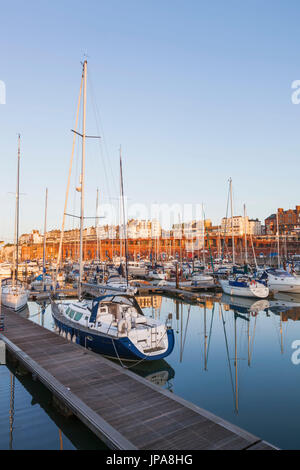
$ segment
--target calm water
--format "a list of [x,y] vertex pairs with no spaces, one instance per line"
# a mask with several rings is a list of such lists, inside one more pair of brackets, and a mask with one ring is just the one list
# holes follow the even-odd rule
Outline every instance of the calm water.
[[12,449],[17,450],[52,450],[63,449],[67,450],[74,449],[105,449],[104,445],[84,426],[75,417],[65,418],[55,411],[51,403],[51,395],[45,387],[38,382],[33,381],[30,375],[19,376],[13,366],[0,366],[0,450]]
[[[203,305],[191,305],[158,296],[141,298],[140,303],[146,315],[164,320],[171,312],[176,339],[174,351],[166,360],[142,365],[133,370],[155,383],[278,446],[287,449],[300,449],[300,402],[299,398],[300,366],[293,363],[292,355],[295,351],[292,347],[293,341],[300,340],[300,299],[282,295],[275,300],[255,302],[249,299],[233,298],[224,295],[221,299],[205,298]],[[30,448],[58,449],[62,444],[65,449],[82,448],[101,448],[101,443],[77,421],[65,419],[58,415],[49,404],[50,396],[45,388],[28,377],[16,377],[12,383],[10,369],[2,366],[0,370],[0,449],[12,447],[25,449]],[[54,328],[49,307],[30,302],[26,316],[49,329]],[[13,407],[13,426],[10,412]]]

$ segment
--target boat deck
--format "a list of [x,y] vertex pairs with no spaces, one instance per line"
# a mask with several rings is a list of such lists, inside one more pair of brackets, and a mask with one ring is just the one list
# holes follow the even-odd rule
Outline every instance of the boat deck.
[[128,370],[109,360],[67,340],[19,315],[1,307],[5,320],[5,330],[0,336],[10,353],[15,357],[29,370],[69,409],[111,449],[135,450],[140,449],[163,450],[229,449],[243,450],[274,449],[274,447],[249,433],[157,386]]

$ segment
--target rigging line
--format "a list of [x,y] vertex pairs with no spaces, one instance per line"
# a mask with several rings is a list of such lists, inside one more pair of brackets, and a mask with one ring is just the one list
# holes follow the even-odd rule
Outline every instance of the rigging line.
[[95,98],[94,88],[93,85],[92,74],[90,74],[89,81],[90,79],[91,96],[93,97],[95,108],[94,106],[95,112],[95,116],[97,125],[99,121],[99,125],[102,130],[104,147],[105,147],[106,155],[112,176],[112,179],[115,186],[117,188],[115,175],[111,163],[108,149],[104,132],[104,128],[102,122],[98,104],[97,105],[97,101]]
[[[76,138],[75,134],[74,134],[72,146],[72,150],[70,160],[68,178],[66,193],[65,198],[65,204],[64,208],[62,224],[60,241],[59,250],[56,269],[56,279],[57,281],[57,277],[60,263],[62,248],[63,240],[63,236],[65,224],[65,214],[67,207],[69,195],[70,182],[71,178],[73,163],[75,146],[76,142]],[[77,129],[78,122],[80,114],[81,98],[82,93],[83,81],[84,77],[82,72],[81,82],[78,99],[77,109],[76,114],[75,129]]]
[[108,181],[107,163],[111,172],[113,184],[114,187],[117,188],[115,177],[112,167],[107,146],[102,123],[96,100],[90,71],[88,79],[88,84],[90,92],[91,100],[94,113],[95,121],[98,134],[102,134],[102,139],[105,152],[103,152],[101,142],[99,141],[100,152],[104,169],[105,176],[107,188],[107,192],[110,198],[111,198]]

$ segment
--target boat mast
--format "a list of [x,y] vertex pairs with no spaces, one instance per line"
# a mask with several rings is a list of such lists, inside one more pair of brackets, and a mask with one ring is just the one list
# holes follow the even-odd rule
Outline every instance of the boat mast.
[[246,206],[244,203],[244,228],[245,244],[245,263],[248,264],[248,260],[247,245],[247,233],[246,216]]
[[204,211],[203,202],[202,204],[202,248],[203,266],[205,270],[205,222]]
[[235,252],[234,239],[233,222],[233,209],[232,192],[232,180],[231,178],[229,179],[230,185],[230,192],[231,210],[231,221],[232,239],[232,257],[233,265],[235,265]]
[[99,190],[97,187],[96,205],[96,216],[95,221],[96,239],[96,243],[97,241],[96,248],[96,259],[99,260],[99,246],[98,229],[98,216],[99,198]]
[[48,188],[46,188],[45,203],[45,208],[44,227],[44,231],[43,250],[43,267],[42,284],[43,292],[45,289],[45,274],[46,268],[45,270],[46,254],[46,239],[47,221],[47,213],[48,195]]
[[18,157],[17,176],[17,180],[16,201],[16,268],[16,279],[18,279],[18,261],[19,241],[19,195],[20,175],[20,134],[18,134]]
[[120,195],[119,214],[119,236],[120,260],[120,264],[122,264],[123,252],[123,244],[124,228],[122,222],[123,217],[122,216],[123,209],[122,188],[121,163],[122,153],[122,149],[121,144],[119,149],[120,167]]
[[276,215],[277,227],[277,241],[278,257],[278,268],[280,268],[280,253],[279,249],[280,251],[279,240],[279,231],[278,214],[278,210]]
[[83,271],[83,237],[84,215],[84,189],[85,167],[85,151],[86,129],[86,87],[87,65],[87,60],[85,60],[83,66],[84,89],[83,96],[83,115],[82,138],[82,162],[80,182],[81,203],[80,224],[80,270],[78,291],[79,299],[81,296],[81,287]]
[[125,216],[124,195],[123,175],[122,168],[122,161],[121,146],[120,149],[120,171],[121,191],[121,198],[123,217],[123,221],[125,244],[125,259],[126,277],[127,287],[128,285],[128,256],[127,235],[127,224],[125,220]]

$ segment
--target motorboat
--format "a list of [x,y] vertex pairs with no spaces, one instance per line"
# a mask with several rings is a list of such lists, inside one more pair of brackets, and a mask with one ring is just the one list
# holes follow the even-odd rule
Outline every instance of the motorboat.
[[276,268],[271,268],[265,270],[260,279],[266,282],[271,292],[300,293],[300,277],[296,276],[296,275],[279,268],[275,269]]

